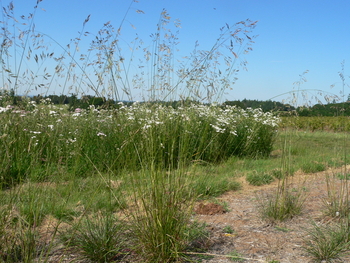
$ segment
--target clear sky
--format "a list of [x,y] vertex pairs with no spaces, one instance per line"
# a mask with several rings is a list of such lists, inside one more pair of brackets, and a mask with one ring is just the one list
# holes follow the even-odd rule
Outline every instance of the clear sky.
[[[142,0],[132,3],[128,0],[42,0],[34,18],[36,30],[45,33],[63,45],[69,43],[70,39],[77,37],[87,16],[91,15],[83,30],[96,34],[103,24],[109,21],[117,28],[127,14],[122,30],[121,39],[126,43],[131,43],[137,34],[148,46],[151,42],[150,35],[156,31],[156,27],[161,11],[165,8],[173,20],[178,19],[182,22],[179,37],[179,56],[189,55],[193,49],[195,41],[198,41],[200,49],[210,49],[217,39],[220,27],[248,19],[258,22],[252,34],[257,36],[252,47],[253,51],[243,57],[248,61],[247,72],[241,69],[237,75],[238,79],[232,90],[223,96],[228,100],[236,100],[249,99],[266,100],[271,99],[280,101],[287,97],[282,95],[298,87],[292,84],[300,79],[300,75],[307,70],[305,77],[308,81],[300,85],[300,89],[310,90],[309,96],[316,95],[312,90],[321,90],[339,95],[343,88],[339,73],[342,69],[342,62],[345,61],[344,66],[345,79],[349,84],[350,66],[350,0],[200,0]],[[32,11],[37,0],[13,0],[15,15],[26,15]],[[10,1],[0,0],[2,7],[7,6]],[[349,87],[345,87],[344,93],[346,98],[350,92]],[[141,10],[145,13],[141,14],[137,10]]]

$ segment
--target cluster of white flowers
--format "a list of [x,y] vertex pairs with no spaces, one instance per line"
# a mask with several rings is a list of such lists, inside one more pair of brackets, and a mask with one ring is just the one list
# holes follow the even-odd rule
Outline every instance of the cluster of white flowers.
[[9,110],[13,108],[11,105],[7,105],[6,107],[0,107],[0,113],[9,111]]
[[46,105],[50,105],[51,103],[51,99],[49,98],[45,98],[47,99],[42,99],[41,98],[40,103]]
[[211,124],[210,125],[213,129],[214,127],[214,130],[218,133],[224,133],[225,131],[225,129],[223,128],[219,128],[221,127]]
[[71,139],[73,138],[70,138],[66,140],[67,145],[68,144],[73,143],[75,143],[77,139],[75,138]]
[[30,131],[30,133],[37,134],[41,134],[41,131]]
[[117,110],[118,114],[122,114],[129,124],[136,122],[140,124],[144,130],[164,124],[164,120],[171,120],[180,118],[182,122],[194,123],[191,125],[199,125],[204,122],[209,122],[213,130],[218,133],[223,133],[227,132],[234,135],[237,135],[236,127],[238,123],[247,120],[255,123],[273,127],[277,127],[279,123],[280,119],[271,113],[265,113],[260,109],[246,109],[246,110],[233,106],[220,107],[215,105],[193,104],[188,107],[179,107],[175,109],[171,107],[167,107],[160,105],[154,105],[150,106],[146,104],[136,103],[129,107],[124,106],[124,104],[120,103],[121,107]]

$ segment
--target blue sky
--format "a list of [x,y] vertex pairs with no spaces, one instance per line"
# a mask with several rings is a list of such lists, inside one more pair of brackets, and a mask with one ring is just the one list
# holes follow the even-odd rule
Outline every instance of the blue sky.
[[[260,100],[279,100],[288,99],[289,95],[281,95],[299,88],[292,84],[299,80],[302,73],[309,70],[305,77],[308,81],[300,85],[300,89],[308,90],[309,98],[317,93],[310,91],[315,89],[341,96],[343,89],[339,73],[343,69],[341,64],[344,60],[345,79],[349,84],[350,66],[350,1],[346,0],[287,0],[153,0],[141,0],[133,3],[129,10],[130,0],[43,0],[40,4],[34,19],[36,26],[36,30],[47,34],[61,44],[68,44],[69,40],[77,36],[86,17],[91,14],[90,19],[84,30],[95,34],[109,20],[117,29],[128,10],[122,30],[121,39],[126,43],[131,43],[137,34],[148,46],[151,42],[150,34],[155,32],[159,16],[163,8],[167,10],[172,19],[178,19],[182,22],[179,37],[179,56],[189,55],[197,40],[201,49],[210,49],[219,35],[219,28],[227,24],[231,25],[237,22],[248,19],[259,21],[253,32],[257,37],[252,47],[253,51],[243,57],[248,61],[247,72],[241,69],[237,75],[238,79],[232,90],[224,95],[224,99],[229,100],[255,99]],[[36,0],[14,0],[15,16],[25,15],[33,11]],[[344,93],[346,98],[350,92],[349,87],[345,87]],[[7,6],[10,1],[1,0],[1,6]],[[138,14],[136,10],[142,10],[145,14]]]

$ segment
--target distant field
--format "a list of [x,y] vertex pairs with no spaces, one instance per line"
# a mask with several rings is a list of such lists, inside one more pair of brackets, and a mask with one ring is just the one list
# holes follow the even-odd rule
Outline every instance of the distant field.
[[329,117],[325,117],[283,117],[282,119],[281,128],[293,128],[312,131],[333,131],[335,132],[350,131],[350,117],[343,116]]

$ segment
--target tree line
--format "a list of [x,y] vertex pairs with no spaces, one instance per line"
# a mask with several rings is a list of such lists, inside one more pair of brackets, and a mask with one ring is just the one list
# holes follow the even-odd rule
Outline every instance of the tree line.
[[[313,117],[314,116],[350,116],[350,102],[322,104],[316,104],[310,107],[301,106],[296,108],[289,104],[285,104],[277,101],[266,100],[268,101],[243,99],[244,100],[225,101],[221,106],[229,105],[239,107],[243,109],[252,108],[260,108],[265,112],[271,111],[280,113],[286,116],[290,115],[307,116]],[[84,95],[79,98],[77,94],[63,95],[49,95],[45,96],[39,95],[29,97],[25,97],[16,95],[13,90],[8,91],[0,91],[0,107],[5,103],[12,105],[20,105],[29,100],[34,101],[39,104],[49,98],[52,104],[64,104],[69,105],[69,108],[73,110],[77,108],[85,109],[92,105],[101,108],[114,108],[118,107],[118,101],[117,101],[103,97],[97,97],[90,95]],[[156,103],[175,108],[201,102],[186,99],[188,100],[168,101],[162,101],[146,102],[149,103]],[[131,105],[133,101],[121,101],[127,105]]]

